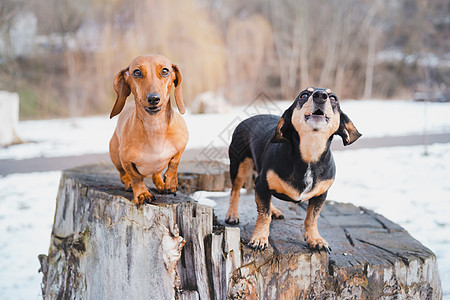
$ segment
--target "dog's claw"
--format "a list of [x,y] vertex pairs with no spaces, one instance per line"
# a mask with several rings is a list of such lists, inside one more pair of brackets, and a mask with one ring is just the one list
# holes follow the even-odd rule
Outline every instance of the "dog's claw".
[[166,190],[166,194],[170,194],[171,195],[176,196],[176,194],[177,190],[168,189],[170,190]]
[[144,203],[149,204],[157,199],[156,198],[154,195],[150,195],[152,196],[150,198],[146,198],[144,202]]
[[250,241],[247,245],[251,248],[256,251],[263,251],[267,249],[268,247],[268,242],[263,241],[259,240],[254,240],[256,241]]
[[226,223],[231,225],[235,225],[239,224],[239,219],[230,220],[232,219],[230,218],[229,218],[225,219],[225,221]]
[[279,215],[277,216],[273,214],[272,217],[272,219],[284,219],[285,218],[284,215]]
[[309,247],[308,245],[308,248],[312,249],[310,250],[315,250],[319,252],[321,252],[323,250],[330,254],[332,250],[328,245],[320,245],[318,244],[313,247]]

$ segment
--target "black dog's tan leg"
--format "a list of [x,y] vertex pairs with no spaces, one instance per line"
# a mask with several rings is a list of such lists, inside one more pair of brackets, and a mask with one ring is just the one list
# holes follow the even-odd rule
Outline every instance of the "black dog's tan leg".
[[250,247],[256,250],[265,250],[268,245],[268,239],[270,231],[271,216],[270,207],[270,202],[262,200],[256,192],[255,194],[255,200],[257,207],[258,214],[255,228],[250,241],[249,244]]
[[[239,164],[236,176],[232,176],[232,188],[230,197],[229,208],[226,215],[225,221],[226,223],[234,225],[239,223],[239,218],[238,209],[240,194],[240,190],[243,186],[245,181],[252,172],[254,167],[254,161],[250,158],[246,158]],[[235,170],[230,170],[230,175],[236,172]],[[230,168],[234,168],[231,165]]]
[[168,165],[167,171],[166,171],[164,176],[165,178],[165,191],[169,193],[176,193],[178,185],[178,181],[177,172],[178,167],[183,151],[180,151],[171,159]]
[[318,231],[317,224],[317,220],[326,198],[326,193],[319,196],[310,199],[308,204],[307,213],[304,224],[305,226],[305,232],[304,237],[310,249],[314,248],[320,250],[325,250],[330,253],[331,249],[326,240],[322,238]]
[[281,210],[277,208],[271,203],[270,205],[270,209],[272,216],[272,218],[279,219],[284,219],[284,216]]
[[136,207],[144,203],[149,203],[156,198],[149,192],[143,180],[145,178],[138,171],[133,163],[128,164],[124,166],[125,171],[129,174],[131,181],[131,186],[133,191],[134,197],[134,203]]
[[158,172],[160,173],[154,174],[152,176],[152,180],[159,193],[163,193],[165,189],[164,181],[162,176],[162,172]]
[[255,181],[255,200],[257,208],[258,216],[257,215],[256,225],[249,244],[250,247],[256,250],[265,250],[268,245],[268,239],[270,231],[270,224],[272,219],[271,210],[271,195],[268,188],[266,180],[259,177]]

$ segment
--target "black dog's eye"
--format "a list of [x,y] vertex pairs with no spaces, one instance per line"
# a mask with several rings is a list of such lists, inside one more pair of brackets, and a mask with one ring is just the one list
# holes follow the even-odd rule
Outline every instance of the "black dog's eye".
[[337,100],[336,96],[333,95],[329,96],[329,97],[332,102],[336,102]]
[[133,72],[133,76],[136,78],[142,78],[142,74],[141,70],[137,69],[136,68]]
[[308,93],[304,93],[300,95],[300,98],[302,99],[306,99],[310,96],[309,95]]
[[167,77],[169,74],[170,73],[168,69],[167,68],[163,68],[161,71],[160,75],[163,77]]

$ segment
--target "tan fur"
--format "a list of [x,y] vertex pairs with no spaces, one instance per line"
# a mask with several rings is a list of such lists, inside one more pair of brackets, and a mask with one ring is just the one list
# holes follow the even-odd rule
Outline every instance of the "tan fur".
[[272,202],[270,205],[270,210],[273,218],[274,216],[277,219],[284,218],[284,216],[281,210],[274,206]]
[[[317,245],[319,249],[323,248],[328,247],[327,241],[320,236],[317,226],[317,219],[320,213],[323,203],[320,207],[316,208],[313,205],[309,204],[307,209],[307,213],[304,224],[305,224],[305,230],[304,237],[310,248],[315,248]],[[316,210],[314,213],[315,208]]]
[[268,184],[270,190],[274,190],[278,193],[286,195],[295,200],[299,198],[300,196],[300,192],[282,179],[272,170],[268,170],[266,176]]
[[267,175],[267,180],[269,189],[274,190],[278,193],[287,195],[294,200],[299,201],[304,201],[308,200],[313,197],[320,195],[327,191],[330,188],[334,181],[333,179],[329,179],[317,182],[310,191],[306,192],[302,192],[302,193],[293,187],[288,183],[282,179],[272,170],[268,170]]
[[345,124],[345,129],[346,135],[345,139],[348,144],[352,143],[357,139],[361,136],[360,135],[353,123],[354,122],[349,122]]
[[252,173],[254,166],[254,161],[250,158],[246,158],[241,162],[239,166],[237,175],[233,183],[230,197],[229,208],[226,215],[226,221],[233,223],[239,223],[238,204],[239,204],[240,190],[243,186],[245,181],[250,175]]
[[[254,161],[250,158],[245,158],[241,163],[238,169],[238,173],[233,183],[231,192],[230,197],[229,207],[226,216],[226,220],[230,223],[239,223],[239,215],[238,210],[240,194],[240,190],[243,186],[246,179],[251,175],[254,168]],[[283,218],[284,216],[281,210],[277,209],[271,202],[270,209],[272,215],[276,218]]]
[[307,102],[303,105],[301,109],[295,108],[293,112],[291,121],[295,129],[298,133],[300,137],[300,152],[303,160],[308,163],[314,162],[318,161],[323,153],[326,149],[326,143],[329,138],[339,128],[340,120],[340,115],[338,111],[334,112],[329,101],[326,102],[325,109],[325,115],[330,118],[330,122],[324,127],[316,131],[307,124],[305,119],[305,115],[309,115],[313,113],[312,95],[310,96]]
[[264,205],[261,200],[257,194],[255,194],[255,201],[257,206],[258,214],[254,231],[250,240],[249,244],[256,248],[260,247],[265,248],[268,244],[268,239],[270,232],[271,214],[264,213],[263,209]]
[[[110,157],[120,174],[122,181],[127,189],[131,187],[134,194],[134,204],[139,205],[146,201],[150,201],[153,197],[144,184],[143,178],[153,174],[152,179],[159,191],[166,190],[172,192],[176,191],[177,182],[176,175],[179,162],[188,140],[188,132],[185,122],[179,113],[171,109],[170,102],[170,92],[175,81],[177,84],[175,88],[176,102],[180,112],[184,112],[184,104],[182,99],[181,74],[177,66],[173,64],[166,58],[162,56],[139,56],[132,61],[129,67],[122,70],[117,74],[114,83],[114,89],[117,94],[117,99],[111,114],[111,118],[120,112],[115,132],[110,142]],[[144,108],[149,105],[146,98],[147,93],[160,93],[160,111],[150,115]],[[136,78],[132,75],[135,69],[141,70],[143,78]],[[170,73],[167,77],[163,77],[159,74],[164,67],[168,69]],[[126,98],[131,92],[135,100],[125,105]],[[167,165],[168,168],[163,182],[161,173]]]
[[330,188],[334,181],[334,179],[329,179],[321,181],[320,181],[315,184],[311,191],[306,193],[302,193],[301,197],[301,201],[309,200],[310,199],[316,196],[318,196],[324,193]]

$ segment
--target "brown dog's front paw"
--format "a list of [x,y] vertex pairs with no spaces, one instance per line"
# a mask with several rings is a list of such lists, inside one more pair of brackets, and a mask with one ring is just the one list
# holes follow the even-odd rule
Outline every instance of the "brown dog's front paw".
[[305,232],[305,240],[307,243],[309,248],[311,249],[320,250],[318,251],[324,250],[328,252],[329,254],[331,251],[331,249],[328,244],[326,240],[324,239],[319,235],[313,235],[307,232]]
[[126,174],[121,177],[122,184],[123,183],[125,186],[125,190],[131,192],[129,191],[133,191],[132,190],[131,180],[128,174]]
[[163,194],[165,190],[165,187],[164,182],[162,178],[161,173],[157,173],[152,175],[152,180],[156,188],[158,193]]
[[231,225],[235,225],[239,224],[239,215],[237,213],[233,213],[227,212],[225,220],[226,223]]
[[165,191],[170,194],[172,194],[176,193],[178,185],[178,181],[177,176],[173,176],[175,177],[166,177],[165,182]]
[[249,243],[248,242],[248,246],[255,250],[258,250],[262,251],[266,249],[268,245],[268,237],[264,236],[252,236],[252,237]]
[[153,200],[154,202],[155,198],[150,192],[146,191],[134,198],[134,204],[137,208],[141,205],[145,203],[150,204]]

